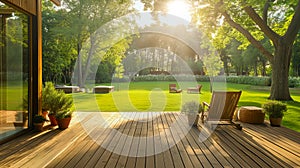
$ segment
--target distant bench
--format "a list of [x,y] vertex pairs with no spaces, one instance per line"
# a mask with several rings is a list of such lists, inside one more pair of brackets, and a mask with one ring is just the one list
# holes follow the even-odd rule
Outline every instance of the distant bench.
[[55,86],[55,89],[64,91],[66,93],[80,92],[80,88],[77,86],[67,86],[63,85],[65,86]]
[[93,89],[93,93],[109,93],[113,91],[114,91],[114,86],[95,86]]

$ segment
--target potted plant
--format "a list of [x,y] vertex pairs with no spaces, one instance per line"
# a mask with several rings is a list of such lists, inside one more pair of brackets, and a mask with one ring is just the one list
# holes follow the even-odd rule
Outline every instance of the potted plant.
[[63,130],[69,127],[69,126],[72,116],[73,111],[70,109],[68,110],[60,111],[56,113],[56,118],[58,123],[59,129]]
[[[63,91],[59,90],[60,91],[56,91],[55,95],[50,103],[50,111],[51,115],[55,115],[56,120],[58,125],[60,129],[67,129],[72,116],[72,112],[74,111],[73,107],[73,98],[70,96],[65,94]],[[62,124],[62,122],[64,123],[66,124]]]
[[199,118],[199,113],[201,113],[203,111],[203,107],[198,102],[194,101],[189,101],[191,102],[187,102],[182,106],[181,111],[181,112],[185,113],[188,117],[188,123],[191,125],[196,126],[198,122]]
[[33,122],[35,129],[35,130],[39,131],[43,131],[43,126],[45,121],[48,121],[41,115],[35,115],[33,118]]
[[269,116],[271,126],[280,126],[282,121],[282,117],[284,116],[284,112],[288,111],[287,110],[287,105],[279,101],[271,101],[266,103],[262,106],[264,112]]
[[52,104],[52,102],[56,95],[56,91],[54,86],[52,82],[46,82],[45,85],[42,90],[42,111],[47,111],[50,122],[52,126],[56,126],[57,124],[57,122],[55,118],[55,114],[52,113],[54,112],[49,112]]

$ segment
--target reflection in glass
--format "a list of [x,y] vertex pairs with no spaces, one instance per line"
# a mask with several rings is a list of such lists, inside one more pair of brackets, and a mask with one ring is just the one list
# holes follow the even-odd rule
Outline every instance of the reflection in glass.
[[26,15],[0,2],[0,72],[0,140],[6,137],[16,133],[28,127],[28,97],[29,61],[29,53],[29,17]]

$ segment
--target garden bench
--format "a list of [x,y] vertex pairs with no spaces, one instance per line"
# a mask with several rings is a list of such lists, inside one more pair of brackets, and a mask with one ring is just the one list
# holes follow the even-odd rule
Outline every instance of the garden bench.
[[93,89],[93,93],[109,93],[114,91],[114,86],[95,86]]

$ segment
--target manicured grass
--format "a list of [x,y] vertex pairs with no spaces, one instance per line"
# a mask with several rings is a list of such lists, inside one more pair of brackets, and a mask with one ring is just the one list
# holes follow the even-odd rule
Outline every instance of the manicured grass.
[[[100,111],[105,112],[120,111],[124,112],[129,111],[180,111],[181,105],[185,102],[193,100],[201,102],[205,101],[210,103],[211,94],[209,91],[209,83],[205,82],[199,83],[203,85],[201,94],[186,94],[186,88],[195,86],[195,83],[186,82],[180,83],[180,87],[185,91],[179,94],[169,93],[168,88],[169,82],[132,82],[129,84],[127,83],[115,84],[115,91],[111,93],[107,94],[77,93],[73,95],[77,111]],[[238,106],[256,106],[261,107],[262,104],[268,101],[269,91],[270,93],[270,87],[255,86],[239,84],[221,83],[215,83],[214,88],[216,90],[223,90],[225,87],[228,90],[242,90],[242,94]],[[285,115],[283,121],[283,125],[296,131],[300,132],[300,88],[296,89],[290,89],[294,102],[286,102],[288,106],[288,111]]]

